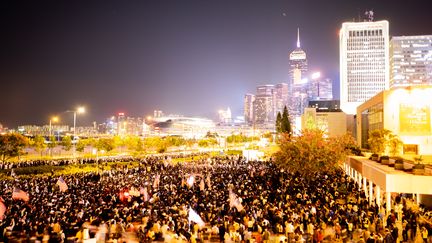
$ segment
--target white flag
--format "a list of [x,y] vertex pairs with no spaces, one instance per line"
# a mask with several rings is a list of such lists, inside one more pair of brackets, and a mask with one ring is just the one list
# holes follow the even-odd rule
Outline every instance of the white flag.
[[235,207],[236,207],[237,211],[239,212],[243,210],[244,208],[241,203],[238,197],[230,190],[229,192],[230,208]]
[[200,184],[200,191],[204,191],[205,190],[205,186],[204,181],[205,180],[201,179]]
[[190,208],[189,207],[189,211],[188,220],[190,224],[191,221],[196,223],[201,227],[203,227],[205,224],[203,220],[201,218],[195,211]]
[[59,177],[59,178],[56,184],[58,185],[61,192],[64,192],[68,190],[68,187],[66,183],[62,177]]
[[187,183],[189,187],[192,187],[193,186],[195,179],[193,175],[192,175],[188,178]]

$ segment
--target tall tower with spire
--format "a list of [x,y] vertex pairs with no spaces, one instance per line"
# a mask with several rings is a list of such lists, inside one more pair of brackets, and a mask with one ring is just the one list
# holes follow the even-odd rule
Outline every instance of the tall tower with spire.
[[306,53],[301,49],[299,30],[299,27],[297,30],[297,43],[296,48],[290,53],[289,58],[289,85],[291,101],[290,111],[293,116],[301,116],[305,107],[307,106],[307,92],[306,88],[307,84],[307,80],[305,79],[308,68]]

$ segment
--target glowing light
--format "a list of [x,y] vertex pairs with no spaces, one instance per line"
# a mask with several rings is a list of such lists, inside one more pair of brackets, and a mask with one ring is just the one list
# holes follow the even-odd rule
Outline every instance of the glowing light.
[[311,79],[315,79],[313,80],[317,79],[321,77],[321,73],[320,72],[316,72],[314,73],[313,73],[311,77],[313,78]]
[[79,113],[85,113],[85,107],[78,107],[76,112]]

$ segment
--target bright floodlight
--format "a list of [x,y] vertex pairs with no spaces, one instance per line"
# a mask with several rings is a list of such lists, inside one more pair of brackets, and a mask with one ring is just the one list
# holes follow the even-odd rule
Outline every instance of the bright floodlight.
[[77,113],[84,113],[85,112],[85,108],[83,107],[78,107],[77,109]]
[[52,122],[58,122],[59,120],[57,116],[55,116],[51,118]]
[[316,72],[312,74],[312,79],[316,79],[320,78],[321,75],[320,72]]

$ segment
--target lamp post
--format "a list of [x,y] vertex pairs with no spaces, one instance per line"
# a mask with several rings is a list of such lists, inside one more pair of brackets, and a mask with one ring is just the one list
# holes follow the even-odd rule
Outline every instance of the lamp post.
[[74,116],[73,117],[73,137],[72,141],[73,145],[73,158],[75,158],[76,146],[75,142],[76,132],[76,120],[77,114],[80,114],[85,112],[85,108],[83,107],[78,107],[77,109],[69,111],[65,111],[68,112],[73,112]]
[[51,117],[49,121],[49,137],[53,136],[52,135],[52,122],[58,122],[58,117],[56,116],[52,117]]
[[74,140],[76,136],[76,120],[77,112],[78,114],[83,113],[85,112],[85,108],[83,107],[78,107],[77,109],[73,111],[74,113],[74,118],[73,123],[74,127],[73,138]]

